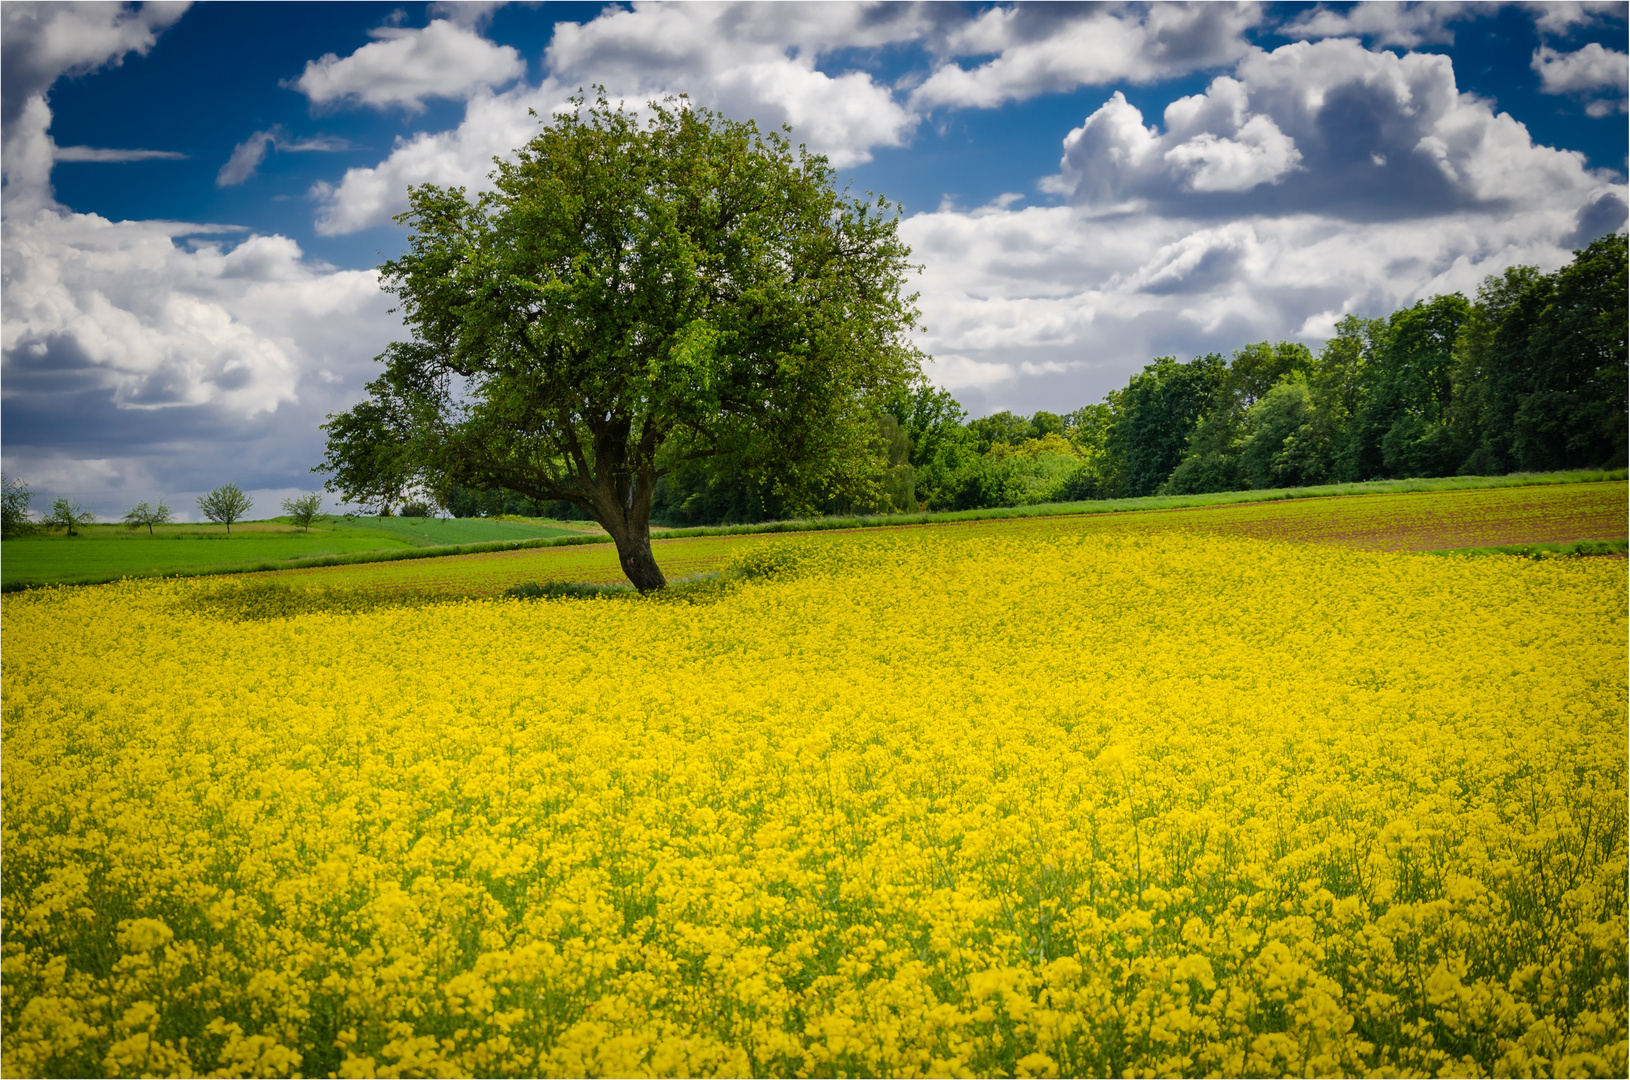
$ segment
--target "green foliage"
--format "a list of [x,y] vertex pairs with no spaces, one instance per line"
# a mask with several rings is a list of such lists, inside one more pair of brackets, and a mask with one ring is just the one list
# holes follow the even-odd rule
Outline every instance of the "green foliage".
[[1309,486],[1325,482],[1330,475],[1330,432],[1305,378],[1296,372],[1266,392],[1248,411],[1240,453],[1240,466],[1246,486],[1255,489]]
[[80,527],[94,523],[96,515],[68,499],[61,496],[54,498],[50,509],[42,521],[42,525],[47,528],[62,528],[68,537],[72,537]]
[[1110,400],[1118,415],[1106,441],[1106,451],[1120,477],[1119,495],[1134,497],[1156,493],[1180,462],[1196,424],[1227,378],[1227,362],[1215,352],[1183,364],[1172,357],[1158,357]]
[[703,458],[763,479],[787,508],[798,511],[835,496],[876,503],[882,484],[875,448],[876,418],[920,373],[920,357],[907,338],[918,316],[903,288],[909,251],[897,236],[897,207],[840,196],[827,160],[792,146],[787,138],[679,101],[651,103],[646,120],[602,98],[592,105],[580,98],[492,174],[492,189],[478,196],[427,185],[410,191],[408,252],[381,269],[414,338],[391,346],[363,404],[330,420],[324,470],[349,501],[393,503],[411,490],[504,489],[535,500],[572,502],[602,524],[617,542],[626,572],[642,590],[665,584],[649,549],[649,520],[661,477]]
[[322,507],[322,495],[317,492],[309,492],[296,497],[282,500],[283,513],[290,518],[292,524],[298,525],[305,531],[309,531],[310,526],[321,513]]
[[34,522],[30,505],[32,491],[23,479],[11,477],[0,477],[0,538],[11,538],[31,535],[38,531],[39,526]]
[[123,520],[127,527],[133,530],[146,526],[151,537],[154,533],[154,526],[173,522],[174,518],[171,509],[161,500],[156,505],[151,505],[145,501],[140,502],[123,516]]
[[198,497],[197,506],[209,521],[226,526],[228,535],[231,531],[231,524],[244,518],[252,507],[252,499],[234,484],[228,483],[217,488],[205,495]]
[[[1237,350],[1209,403],[1191,424],[1183,457],[1158,490],[1178,494],[1378,479],[1618,467],[1626,462],[1625,237],[1609,235],[1576,253],[1575,260],[1551,276],[1520,266],[1485,280],[1473,303],[1458,294],[1431,297],[1381,319],[1345,315],[1316,358],[1298,343],[1256,344]],[[1181,427],[1181,364],[1159,360],[1107,400],[1116,426],[1109,442],[1123,471],[1122,493],[1143,489],[1170,449],[1172,429]]]

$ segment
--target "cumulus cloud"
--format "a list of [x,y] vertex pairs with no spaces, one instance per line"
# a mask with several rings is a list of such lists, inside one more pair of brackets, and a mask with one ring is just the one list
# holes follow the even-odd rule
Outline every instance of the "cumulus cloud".
[[[234,239],[230,229],[158,221],[112,222],[98,216],[48,210],[6,223],[3,256],[5,286],[0,305],[7,469],[75,491],[141,490],[145,482],[172,491],[217,485],[204,474],[231,468],[246,485],[302,473],[320,458],[320,418],[344,406],[370,374],[370,360],[400,329],[372,271],[340,271],[306,259],[295,242],[279,235]],[[117,462],[118,480],[84,473],[96,463]]]
[[925,327],[919,345],[939,359],[929,373],[977,415],[1003,408],[1063,410],[1099,400],[1156,355],[1187,357],[1257,341],[1300,338],[1316,348],[1345,313],[1381,315],[1426,296],[1457,290],[1471,296],[1482,277],[1518,263],[1554,269],[1612,217],[1622,229],[1626,196],[1623,185],[1597,193],[1609,215],[1590,220],[1597,203],[1565,197],[1510,212],[1469,211],[1434,218],[1358,225],[1318,214],[1259,216],[1212,222],[1148,215],[1091,216],[1072,206],[1034,207],[1003,213],[939,212],[914,215],[903,223],[902,234],[925,269],[917,284]]
[[1626,111],[1625,95],[1630,86],[1630,57],[1625,53],[1607,49],[1597,43],[1590,43],[1577,51],[1563,53],[1542,45],[1532,56],[1531,67],[1540,75],[1542,92],[1549,94],[1575,94],[1594,97],[1587,105],[1587,112],[1596,117]]
[[[63,158],[49,135],[51,115],[46,97],[51,86],[61,76],[87,74],[105,66],[118,66],[130,51],[144,56],[156,41],[158,33],[183,15],[189,3],[149,2],[136,9],[126,4],[55,4],[9,3],[0,8],[0,167],[0,184],[7,217],[55,205],[49,181],[54,160],[141,160],[131,157],[84,156]],[[68,152],[84,155],[137,154],[159,155],[162,151],[110,151],[91,148],[70,148]]]
[[550,75],[538,86],[521,85],[501,93],[475,91],[457,128],[400,140],[387,158],[375,166],[348,170],[338,184],[316,184],[312,193],[320,205],[315,227],[324,235],[343,234],[386,223],[405,206],[406,187],[424,182],[483,188],[494,157],[507,155],[537,132],[530,109],[545,117],[565,107],[570,94],[591,84],[603,84],[614,99],[636,105],[671,92],[687,92],[695,102],[772,127],[790,123],[797,138],[841,167],[869,160],[874,147],[904,145],[918,118],[896,101],[890,89],[859,70],[831,76],[818,68],[817,59],[840,49],[873,49],[921,38],[928,25],[919,9],[905,6],[712,4],[636,4],[632,10],[612,8],[585,24],[559,23],[544,59]]
[[[112,222],[94,215],[45,213],[30,220],[7,222],[3,332],[7,392],[26,389],[37,377],[53,383],[73,371],[77,387],[104,389],[119,408],[152,409],[209,404],[246,418],[296,401],[300,372],[298,334],[289,334],[296,319],[319,321],[334,315],[353,315],[379,295],[374,271],[338,272],[307,264],[294,241],[278,236],[252,236],[230,246],[193,226],[162,222]],[[175,241],[194,233],[190,245]]]
[[1061,178],[1048,185],[1084,203],[1115,203],[1157,191],[1168,196],[1179,193],[1248,192],[1263,185],[1276,185],[1300,166],[1301,152],[1269,116],[1250,112],[1247,91],[1241,82],[1225,76],[1214,80],[1206,94],[1183,98],[1166,108],[1167,133],[1144,127],[1142,114],[1119,91],[1066,138]]
[[1358,220],[1400,219],[1472,208],[1492,210],[1585,197],[1603,185],[1578,153],[1535,145],[1522,125],[1481,98],[1458,92],[1450,59],[1434,54],[1371,52],[1351,38],[1289,44],[1270,53],[1254,49],[1230,76],[1217,77],[1203,94],[1177,99],[1164,112],[1165,130],[1145,126],[1142,113],[1117,93],[1066,138],[1060,174],[1047,185],[1082,206],[1104,209],[1137,207],[1187,216],[1316,213]]
[[303,73],[289,84],[316,105],[353,101],[376,107],[401,106],[417,112],[426,97],[463,98],[479,90],[504,85],[525,74],[526,65],[515,48],[497,45],[482,37],[472,26],[438,18],[420,30],[387,26],[370,31],[375,40],[343,58],[331,53],[307,63]]
[[1069,92],[1081,86],[1120,81],[1146,83],[1232,63],[1248,50],[1244,34],[1261,21],[1259,6],[1252,3],[1144,4],[1130,9],[1094,8],[1083,11],[1071,7],[1046,5],[994,7],[946,36],[941,49],[953,58],[995,54],[994,58],[968,69],[949,59],[943,63],[910,95],[913,108],[958,107],[989,108],[1051,92]]
[[546,117],[567,104],[565,93],[548,84],[542,90],[516,91],[496,96],[479,94],[467,104],[464,120],[452,131],[419,133],[410,139],[400,139],[390,155],[376,166],[349,168],[337,185],[319,181],[310,192],[320,205],[314,227],[320,235],[341,235],[389,222],[392,216],[406,207],[405,193],[410,186],[425,183],[483,189],[495,156],[507,156],[537,133],[538,120],[529,115],[529,108]]
[[1205,92],[1173,101],[1155,126],[1117,92],[1065,138],[1061,172],[1049,186],[1068,199],[1064,205],[941,211],[907,218],[901,232],[926,270],[919,282],[926,352],[949,360],[931,372],[973,411],[1059,409],[1098,400],[1156,355],[1190,356],[1265,339],[1301,338],[1316,347],[1346,313],[1381,315],[1430,295],[1457,290],[1470,296],[1483,276],[1520,263],[1556,269],[1589,240],[1626,227],[1627,191],[1622,178],[1588,169],[1581,155],[1535,144],[1523,126],[1482,99],[1458,92],[1447,57],[1371,53],[1351,39],[1296,43],[1270,53],[1253,50],[1230,75],[1215,78]]
[[1392,0],[1364,0],[1343,11],[1335,11],[1322,4],[1300,15],[1280,29],[1285,36],[1306,38],[1355,37],[1369,38],[1375,45],[1413,48],[1423,44],[1448,44],[1455,41],[1449,23],[1493,13],[1496,4],[1429,1],[1399,3]]
[[145,55],[156,42],[158,32],[175,22],[191,4],[187,2],[149,2],[136,7],[126,4],[79,4],[7,3],[0,12],[0,124],[8,126],[19,116],[30,98],[43,94],[62,75],[85,75],[104,66],[118,66],[129,51]]
[[55,79],[119,63],[130,52],[144,54],[187,5],[148,3],[138,8],[111,4],[4,5],[4,229],[0,236],[0,373],[7,473],[27,476],[41,494],[70,494],[104,516],[118,516],[134,499],[183,493],[177,508],[185,515],[193,493],[232,479],[248,488],[279,486],[321,457],[319,421],[355,397],[375,355],[399,328],[372,271],[340,271],[305,259],[294,241],[278,236],[239,237],[232,227],[145,221],[116,222],[57,206],[49,182],[55,161],[134,161],[182,156],[171,152],[54,146],[48,94]]
[[1535,0],[1521,5],[1533,15],[1536,28],[1545,33],[1564,34],[1579,26],[1595,25],[1612,18],[1624,20],[1626,4],[1621,0]]
[[439,0],[428,5],[428,9],[433,16],[447,19],[458,25],[479,28],[489,23],[495,11],[500,8],[506,6],[507,0]]

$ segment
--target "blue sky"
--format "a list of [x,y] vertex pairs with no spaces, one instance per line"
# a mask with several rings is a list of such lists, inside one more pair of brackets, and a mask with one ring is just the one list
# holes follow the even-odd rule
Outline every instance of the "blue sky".
[[1295,338],[1317,347],[1344,313],[1382,314],[1432,293],[1463,290],[1514,263],[1561,266],[1573,248],[1626,225],[1626,4],[683,4],[5,4],[3,11],[3,451],[6,472],[113,517],[138,500],[159,497],[188,512],[197,493],[230,479],[255,494],[258,514],[318,482],[322,418],[357,401],[378,353],[400,332],[372,269],[404,241],[392,218],[411,183],[481,185],[493,156],[513,149],[579,86],[598,83],[632,104],[677,91],[736,117],[792,126],[795,138],[828,155],[848,182],[899,201],[916,259],[930,375],[974,412],[1065,410],[1099,399],[1155,355],[1229,351],[1249,341]]

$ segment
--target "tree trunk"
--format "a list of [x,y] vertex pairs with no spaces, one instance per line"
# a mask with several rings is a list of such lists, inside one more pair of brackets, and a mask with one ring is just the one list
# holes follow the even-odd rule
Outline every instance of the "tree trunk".
[[622,569],[632,584],[642,593],[665,588],[666,580],[651,552],[649,520],[654,493],[654,476],[647,470],[636,476],[603,479],[594,502],[595,516],[616,544]]
[[602,522],[616,545],[621,566],[631,583],[642,593],[665,588],[666,581],[652,554],[648,520],[635,522],[622,515],[607,515],[608,519]]

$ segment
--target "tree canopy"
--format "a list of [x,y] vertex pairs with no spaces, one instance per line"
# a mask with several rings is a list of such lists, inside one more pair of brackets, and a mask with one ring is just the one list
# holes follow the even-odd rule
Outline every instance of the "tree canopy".
[[252,507],[252,499],[236,485],[229,482],[197,498],[197,506],[210,522],[225,524],[229,535],[231,524],[244,518]]
[[174,519],[172,510],[161,500],[154,506],[143,500],[125,514],[123,520],[128,527],[134,530],[144,526],[149,528],[150,535],[154,534],[154,527],[158,524],[170,524]]
[[389,505],[420,492],[444,501],[452,488],[501,489],[577,506],[608,529],[630,581],[644,591],[666,583],[649,549],[649,517],[658,479],[689,460],[720,460],[765,477],[783,504],[794,511],[837,493],[875,503],[891,468],[878,419],[920,372],[920,356],[906,338],[918,315],[903,287],[910,252],[897,235],[897,207],[840,194],[825,158],[791,146],[787,137],[674,100],[653,103],[642,114],[610,107],[603,97],[551,118],[511,162],[499,161],[490,190],[473,197],[461,188],[415,187],[401,221],[412,229],[407,253],[380,268],[413,337],[390,346],[364,401],[326,423],[328,487],[351,501]]

